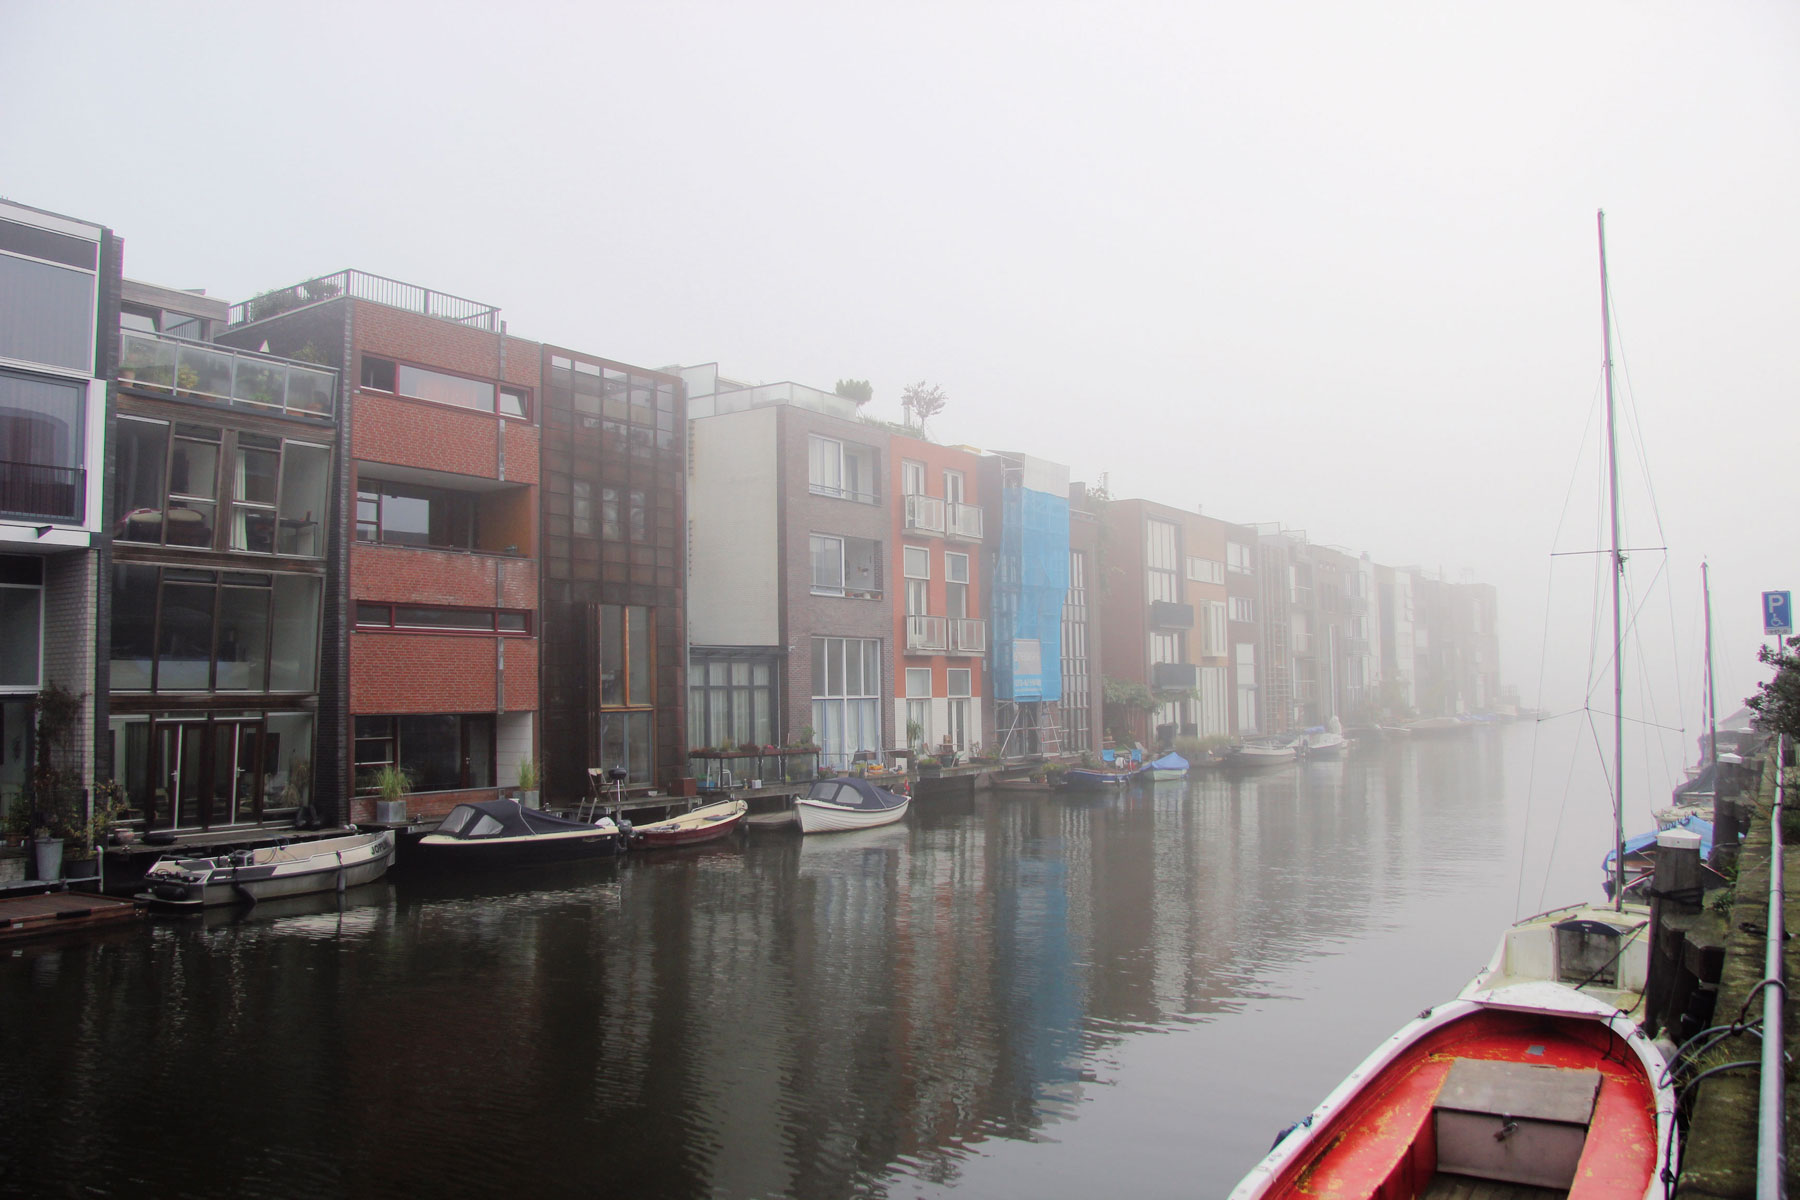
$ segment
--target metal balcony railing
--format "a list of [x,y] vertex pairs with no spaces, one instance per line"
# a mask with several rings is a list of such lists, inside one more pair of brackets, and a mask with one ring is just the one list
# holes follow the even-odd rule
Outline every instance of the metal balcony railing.
[[945,531],[945,515],[944,500],[919,494],[909,494],[904,497],[904,527],[906,531],[942,535]]
[[958,654],[975,655],[985,654],[987,647],[987,623],[985,619],[975,618],[951,618],[949,622],[949,652]]
[[153,333],[126,330],[120,333],[120,384],[221,403],[275,415],[331,420],[335,412],[337,372],[331,368]]
[[1194,689],[1199,686],[1198,665],[1183,663],[1155,663],[1151,669],[1151,686],[1158,690],[1179,690]]
[[1150,621],[1154,627],[1165,629],[1187,630],[1195,627],[1195,608],[1188,604],[1153,600],[1150,604]]
[[85,514],[86,471],[82,468],[7,461],[0,461],[0,515],[19,518],[48,520],[60,523],[81,524]]
[[947,532],[950,537],[966,541],[980,541],[983,536],[983,510],[974,505],[957,503],[947,503]]
[[943,652],[948,646],[947,618],[940,616],[907,616],[906,621],[906,647],[909,652]]
[[260,295],[231,307],[227,319],[231,328],[346,295],[442,320],[495,332],[499,329],[498,307],[361,271],[347,270]]

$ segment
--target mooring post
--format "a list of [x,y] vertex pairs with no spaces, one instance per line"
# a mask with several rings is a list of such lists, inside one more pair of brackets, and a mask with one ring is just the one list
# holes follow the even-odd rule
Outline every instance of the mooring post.
[[1652,1031],[1675,1028],[1694,982],[1682,977],[1687,923],[1668,919],[1699,913],[1702,899],[1700,851],[1702,838],[1697,832],[1677,827],[1658,833],[1654,872],[1649,891],[1651,902],[1650,957],[1645,989],[1646,1021]]

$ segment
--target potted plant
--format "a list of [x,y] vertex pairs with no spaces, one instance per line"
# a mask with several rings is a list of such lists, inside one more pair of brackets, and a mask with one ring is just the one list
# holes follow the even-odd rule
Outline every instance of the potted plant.
[[518,767],[518,800],[525,807],[538,808],[540,799],[540,781],[538,767],[534,759],[527,757],[520,760]]
[[397,824],[406,822],[406,797],[410,792],[410,779],[406,771],[395,764],[389,763],[382,766],[373,773],[371,781],[377,795],[375,806],[375,820],[381,824]]
[[52,681],[39,690],[36,701],[35,761],[30,778],[30,800],[34,855],[39,880],[51,881],[61,877],[66,839],[78,833],[85,835],[85,818],[77,813],[80,795],[80,771],[60,765],[59,760],[63,756],[79,720],[85,695],[74,693]]

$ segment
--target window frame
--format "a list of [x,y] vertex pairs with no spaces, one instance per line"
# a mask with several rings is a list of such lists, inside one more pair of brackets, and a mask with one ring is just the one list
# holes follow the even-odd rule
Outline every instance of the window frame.
[[[357,386],[359,390],[417,402],[439,405],[446,408],[530,424],[535,410],[535,389],[494,377],[469,374],[370,351],[358,351]],[[414,394],[400,390],[399,383],[402,368],[451,379],[486,385],[492,392],[492,404],[487,407],[471,406]],[[387,389],[369,381],[372,365],[385,364],[393,373],[393,386]],[[518,413],[507,412],[501,398],[508,393],[518,397],[522,411]]]

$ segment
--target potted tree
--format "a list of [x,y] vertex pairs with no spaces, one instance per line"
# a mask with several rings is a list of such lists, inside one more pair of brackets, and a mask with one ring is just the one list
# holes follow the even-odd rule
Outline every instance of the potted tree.
[[518,768],[518,799],[522,806],[536,809],[540,806],[540,783],[538,767],[534,759],[527,757],[520,760]]
[[66,839],[78,833],[85,834],[86,821],[78,812],[80,772],[59,764],[81,715],[84,694],[73,693],[53,680],[39,691],[36,701],[35,761],[30,778],[34,857],[38,879],[48,881],[61,878]]
[[397,824],[406,822],[406,797],[410,791],[410,779],[406,771],[396,764],[390,763],[382,766],[374,772],[371,781],[377,796],[375,804],[375,819],[378,824]]

